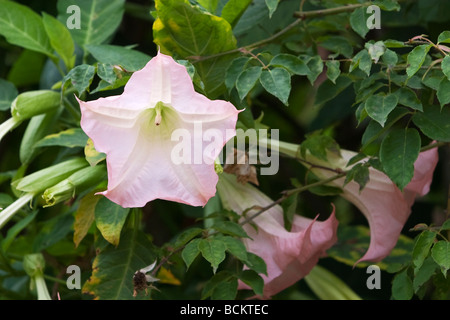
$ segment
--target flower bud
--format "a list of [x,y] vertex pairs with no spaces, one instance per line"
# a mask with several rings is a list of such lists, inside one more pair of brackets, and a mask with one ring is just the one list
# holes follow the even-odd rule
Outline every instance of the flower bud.
[[11,108],[12,117],[18,121],[22,121],[30,118],[36,115],[44,113],[57,108],[60,104],[61,97],[59,92],[48,90],[37,90],[35,91],[31,91],[25,92],[19,95],[12,103]]
[[23,264],[24,269],[31,279],[32,283],[36,287],[38,300],[51,300],[43,275],[44,274],[45,262],[43,255],[39,253],[37,254],[29,254],[24,257]]
[[82,168],[87,166],[87,161],[83,158],[74,158],[38,171],[13,182],[12,186],[18,190],[29,193],[37,194],[55,185],[61,181],[65,179],[75,172]]
[[101,182],[106,176],[106,169],[104,165],[99,165],[92,167],[90,166],[79,170],[57,184],[45,190],[42,196],[46,203],[45,207],[52,206],[56,204],[70,199],[74,196],[76,192],[81,192],[92,186],[93,186]]

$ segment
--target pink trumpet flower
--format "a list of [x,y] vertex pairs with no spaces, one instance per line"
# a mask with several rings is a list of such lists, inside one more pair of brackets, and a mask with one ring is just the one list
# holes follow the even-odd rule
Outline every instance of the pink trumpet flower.
[[[342,196],[354,204],[364,215],[367,219],[369,224],[371,236],[370,245],[368,251],[356,263],[363,261],[369,261],[378,262],[388,256],[396,244],[402,230],[411,212],[411,208],[417,197],[426,195],[429,191],[433,176],[433,173],[438,161],[438,154],[437,147],[420,153],[414,165],[414,175],[410,183],[404,188],[403,192],[382,172],[373,168],[369,169],[370,180],[360,193],[359,185],[353,180],[344,186],[344,178],[335,180],[330,184],[343,189]],[[356,153],[345,150],[341,150],[342,158],[334,162],[331,161],[333,168],[347,169],[345,165]],[[311,171],[322,179],[330,178],[334,173],[331,171],[315,168]],[[314,163],[313,158],[308,159],[309,163]]]
[[[239,111],[231,103],[220,100],[210,100],[194,90],[192,81],[185,67],[166,55],[159,53],[145,67],[132,75],[121,95],[108,97],[86,102],[78,100],[82,111],[81,127],[92,140],[96,149],[106,154],[108,177],[108,189],[101,193],[114,202],[124,207],[142,207],[148,202],[158,198],[196,206],[204,206],[210,197],[215,195],[218,178],[214,168],[214,161],[227,141],[235,135],[235,127]],[[199,127],[202,132],[214,131],[214,141],[194,134]],[[176,152],[180,152],[180,137],[184,138],[182,149],[183,153],[182,162]]]
[[[251,222],[256,226],[256,230],[252,225],[247,223],[243,227],[251,239],[243,239],[244,243],[248,251],[260,256],[265,262],[267,266],[267,275],[261,275],[264,280],[265,284],[262,298],[269,298],[279,292],[291,286],[308,274],[322,256],[326,255],[326,251],[338,240],[336,234],[338,223],[335,217],[334,210],[328,219],[324,221],[319,221],[296,215],[293,221],[291,230],[287,231],[284,225],[282,206],[276,205],[257,217]],[[236,176],[222,173],[217,188],[224,207],[241,214],[247,209],[255,206],[264,207],[274,202],[269,197],[248,183],[244,185],[237,182]],[[252,209],[246,213],[246,217],[250,217],[258,209]],[[249,289],[245,284],[240,283],[239,289]]]

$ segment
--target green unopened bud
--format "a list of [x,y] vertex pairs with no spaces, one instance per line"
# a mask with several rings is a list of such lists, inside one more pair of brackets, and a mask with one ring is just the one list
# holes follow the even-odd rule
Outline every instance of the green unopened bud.
[[103,165],[99,165],[92,167],[90,166],[77,171],[71,175],[54,186],[49,188],[45,190],[42,196],[46,203],[45,207],[52,206],[63,201],[73,198],[76,192],[81,192],[85,190],[90,187],[94,186],[101,182],[106,176],[106,167]]
[[63,162],[38,171],[13,182],[12,186],[18,190],[29,193],[38,194],[51,187],[55,185],[61,181],[67,178],[72,174],[82,168],[86,167],[88,164],[84,158],[77,158],[69,160]]
[[30,118],[36,115],[48,112],[49,111],[55,109],[60,106],[61,97],[59,92],[48,90],[37,90],[35,91],[31,91],[25,92],[19,95],[12,103],[11,108],[12,117],[18,121],[22,121]]
[[329,271],[323,268],[318,265],[317,264],[305,278],[304,278],[308,285],[311,289],[320,299],[327,300],[361,300],[361,298],[349,287],[339,278]]
[[26,273],[31,277],[32,283],[36,288],[38,300],[51,300],[43,275],[44,275],[45,262],[44,258],[42,254],[38,253],[39,254],[29,254],[24,257],[23,264],[24,269]]

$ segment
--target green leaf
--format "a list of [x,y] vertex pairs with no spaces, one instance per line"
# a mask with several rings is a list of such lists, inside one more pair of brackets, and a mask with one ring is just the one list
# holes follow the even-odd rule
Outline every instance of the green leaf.
[[43,12],[43,18],[42,20],[49,39],[51,45],[61,58],[66,66],[69,71],[74,65],[76,56],[74,54],[75,47],[70,33],[66,26],[54,17]]
[[369,116],[376,121],[383,127],[390,113],[390,112],[394,110],[398,103],[398,97],[393,94],[385,95],[380,93],[375,95],[370,96],[366,101],[365,108]]
[[442,72],[446,75],[447,79],[450,80],[450,56],[446,55],[441,63]]
[[265,89],[270,93],[275,96],[287,106],[291,88],[291,76],[288,71],[282,68],[275,68],[271,70],[266,70],[262,71],[260,78],[260,82]]
[[269,18],[271,18],[273,14],[276,10],[279,2],[281,0],[265,0],[266,5],[269,10]]
[[114,203],[107,198],[103,196],[98,202],[95,208],[95,220],[97,227],[100,231],[103,237],[110,243],[116,246],[119,245],[121,232],[126,219],[129,213],[129,208],[124,208]]
[[223,241],[226,246],[227,250],[227,251],[240,260],[244,262],[248,259],[247,250],[244,244],[238,239],[233,237],[227,236],[223,237],[221,237],[220,240]]
[[447,272],[450,268],[450,242],[442,240],[436,243],[431,250],[431,255],[435,262],[439,265],[444,276],[445,277],[447,273]]
[[449,219],[443,223],[440,229],[441,230],[450,230],[450,219]]
[[[88,45],[93,44],[101,44],[107,41],[115,32],[122,20],[124,9],[125,0],[78,0],[76,4],[80,9],[80,28],[69,28],[73,38],[78,45],[84,48]],[[67,8],[74,4],[73,0],[58,0],[57,5],[58,13],[58,18],[62,23],[67,24],[74,18],[75,18],[74,13],[67,12]]]
[[211,298],[213,300],[233,300],[235,299],[237,294],[238,282],[236,278],[235,277],[231,277],[226,281],[219,283],[214,289],[212,293]]
[[84,149],[85,157],[87,162],[92,166],[94,166],[100,162],[106,159],[106,154],[98,152],[95,148],[92,140],[89,138]]
[[203,229],[194,227],[195,228],[190,228],[188,229],[183,231],[177,238],[175,242],[174,247],[177,248],[181,247],[186,244],[201,233],[203,232]]
[[229,0],[225,5],[223,8],[221,13],[221,17],[228,21],[233,28],[237,23],[250,4],[252,3],[252,0]]
[[[12,66],[8,73],[7,80],[13,83],[17,88],[36,85],[40,83],[41,77],[47,76],[51,71],[44,72],[44,65],[47,58],[46,56],[39,52],[24,49],[19,56]],[[58,78],[60,75],[58,72]]]
[[307,75],[311,72],[310,71],[307,65],[299,58],[293,55],[287,54],[279,54],[275,56],[274,56],[270,62],[269,66],[282,67],[286,69],[290,72],[297,75]]
[[73,226],[74,230],[73,241],[77,248],[81,242],[88,232],[92,224],[95,220],[95,209],[98,202],[101,198],[101,196],[95,194],[95,192],[92,192],[83,197],[80,201],[80,205],[75,213],[75,221]]
[[450,31],[443,31],[438,37],[438,43],[450,43]]
[[395,276],[392,283],[392,297],[396,300],[410,300],[413,296],[414,292],[413,287],[413,283],[411,279],[408,275],[407,273],[407,269],[405,269],[405,270]]
[[320,37],[316,40],[319,46],[324,48],[337,55],[342,55],[347,58],[351,58],[353,54],[353,48],[351,43],[346,37],[342,36],[333,35],[333,36],[326,35]]
[[299,195],[295,194],[286,198],[281,204],[283,211],[284,225],[286,229],[287,230],[291,230],[294,217],[296,213],[297,207],[297,200],[298,196]]
[[33,221],[36,216],[38,212],[39,211],[34,211],[34,212],[30,214],[23,218],[8,229],[5,237],[0,241],[1,249],[4,252],[6,252],[15,239],[19,234],[22,230],[23,230]]
[[437,97],[440,103],[441,107],[441,108],[445,105],[450,103],[450,80],[446,78],[443,78],[440,83],[437,92]]
[[349,70],[350,72],[354,71],[357,67],[368,75],[369,77],[371,69],[372,65],[372,60],[370,55],[367,49],[363,49],[354,56],[350,65],[350,69]]
[[423,107],[415,92],[408,88],[404,87],[399,89],[394,93],[398,98],[398,104],[400,104],[411,108],[415,110],[423,111]]
[[383,42],[382,41],[378,41],[374,43],[369,42],[365,44],[365,48],[367,49],[370,56],[373,62],[378,63],[379,59],[379,58],[383,56],[386,50],[386,48]]
[[120,46],[112,45],[106,45],[87,45],[86,48],[93,57],[97,60],[105,64],[116,65],[123,67],[126,71],[133,72],[141,69],[150,61],[151,57],[141,52]]
[[337,60],[330,60],[326,62],[327,70],[327,76],[330,81],[334,83],[332,84],[336,84],[336,79],[338,79],[341,73],[340,66],[340,62]]
[[195,239],[191,241],[185,246],[185,247],[182,252],[182,257],[185,263],[187,268],[189,268],[192,263],[198,255],[200,253],[199,244],[201,240],[202,239]]
[[11,104],[17,96],[18,95],[18,91],[14,85],[14,84],[3,79],[0,79],[0,111],[3,111],[8,110],[11,108]]
[[389,177],[399,188],[401,191],[410,182],[414,174],[414,164],[419,155],[421,144],[420,136],[416,129],[411,128],[407,129],[396,129],[390,132],[383,140],[381,144],[380,154],[380,158],[384,171]]
[[0,35],[3,35],[9,43],[34,51],[40,52],[50,57],[53,57],[52,48],[40,16],[28,7],[12,1],[6,1],[2,0],[0,3]]
[[307,75],[308,80],[310,81],[311,85],[315,85],[314,84],[319,75],[322,73],[324,65],[322,59],[319,55],[317,55],[312,57],[308,57],[308,58],[303,60],[307,65],[309,69],[309,73]]
[[369,16],[367,13],[367,8],[365,7],[361,7],[352,12],[350,16],[350,24],[353,30],[363,38],[365,38],[366,34],[369,32],[369,28],[367,26],[367,20]]
[[245,67],[245,65],[252,59],[248,57],[241,57],[234,59],[231,63],[229,67],[226,71],[225,84],[229,93],[235,87],[238,76],[242,73],[242,71]]
[[382,57],[383,62],[388,65],[388,66],[391,70],[397,64],[398,60],[398,54],[393,51],[387,48]]
[[203,257],[209,262],[210,262],[214,273],[215,273],[219,265],[225,258],[225,252],[227,248],[223,242],[219,240],[212,238],[207,239],[201,239],[198,245]]
[[112,64],[106,63],[108,64],[102,63],[98,63],[97,68],[97,75],[103,80],[110,84],[114,84],[115,83],[117,79],[117,75],[114,71],[114,67]]
[[228,271],[224,270],[217,273],[210,278],[208,282],[204,285],[201,296],[201,299],[205,299],[211,296],[213,293],[216,287],[222,283],[228,281],[235,277]]
[[441,112],[439,106],[435,105],[425,105],[423,113],[415,113],[412,119],[414,123],[425,135],[431,139],[446,142],[450,142],[450,108],[443,108]]
[[216,10],[218,4],[218,0],[196,0],[198,4],[199,4],[205,9],[211,13],[214,14]]
[[416,268],[420,268],[422,265],[425,259],[428,255],[431,247],[433,244],[436,237],[436,233],[428,230],[425,230],[418,236],[413,249],[412,258],[413,263]]
[[338,78],[334,84],[331,80],[327,80],[322,83],[318,89],[315,100],[314,105],[320,105],[331,100],[335,98],[340,94],[348,87],[353,83],[352,79],[346,75],[342,75]]
[[264,260],[258,256],[248,251],[247,256],[247,260],[243,263],[248,267],[259,274],[263,274],[267,275],[267,268],[266,264]]
[[236,81],[236,88],[238,92],[240,99],[243,100],[247,95],[252,88],[253,88],[260,77],[262,72],[262,67],[255,66],[247,69],[242,72],[241,73],[238,77]]
[[239,279],[250,287],[252,288],[256,295],[263,296],[264,282],[263,278],[257,273],[255,271],[251,270],[245,270],[239,275]]
[[416,292],[417,293],[421,286],[431,278],[435,273],[438,266],[430,255],[423,262],[423,263],[420,267],[416,267],[414,271],[414,277],[413,282],[414,292]]
[[133,228],[124,232],[120,244],[116,247],[109,245],[105,248],[101,250],[97,248],[98,253],[93,262],[93,271],[91,276],[82,288],[82,293],[93,295],[95,299],[104,300],[122,300],[149,299],[144,294],[134,297],[133,294],[134,289],[132,280],[135,272],[149,265],[155,261],[156,257],[152,244],[148,239],[146,235],[137,228]]
[[306,151],[310,152],[312,156],[325,161],[328,161],[328,151],[338,155],[340,154],[340,150],[339,146],[333,138],[327,135],[323,134],[319,131],[314,132],[306,135],[306,139],[301,143],[300,147],[300,151],[303,157],[307,156],[306,155]]
[[[214,16],[195,7],[184,1],[174,0],[156,0],[155,4],[157,15],[157,19],[153,24],[153,35],[154,41],[160,48],[161,52],[185,59],[196,57],[209,56],[234,49],[236,48],[236,40],[234,37],[231,26],[224,18]],[[207,59],[196,63],[196,68],[200,77],[205,85],[205,92],[210,98],[214,98],[222,94],[225,89],[224,82],[224,75],[229,64],[238,54],[230,54]]]
[[432,46],[433,45],[427,45],[423,44],[425,45],[420,45],[416,47],[408,54],[407,59],[408,66],[406,70],[406,72],[408,76],[408,78],[411,78],[422,66],[429,51]]
[[53,146],[62,146],[70,148],[75,147],[85,147],[86,143],[87,143],[88,137],[81,128],[71,128],[58,133],[49,135],[44,138],[35,144],[36,147]]
[[94,66],[83,64],[75,67],[64,77],[62,81],[64,85],[70,80],[70,82],[77,91],[79,96],[87,90],[88,90],[91,83],[95,75],[96,68]]
[[242,227],[238,224],[234,222],[228,221],[217,221],[213,224],[212,228],[224,234],[245,238],[249,238],[247,234]]
[[359,187],[359,191],[362,191],[365,186],[369,181],[369,169],[368,167],[363,165],[364,164],[358,164],[354,166],[348,171],[348,172],[346,176],[345,183],[346,184],[353,180],[358,183]]

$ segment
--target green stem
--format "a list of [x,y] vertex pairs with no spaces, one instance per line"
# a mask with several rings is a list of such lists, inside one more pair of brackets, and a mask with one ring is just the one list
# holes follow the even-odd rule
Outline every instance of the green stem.
[[450,145],[448,142],[438,142],[422,147],[420,150],[420,152],[422,152],[435,148],[441,147],[446,145]]
[[333,8],[326,9],[322,9],[310,11],[299,11],[294,13],[294,17],[298,18],[302,20],[319,17],[338,14],[346,12],[352,11],[361,7],[367,7],[373,4],[374,3],[368,2],[364,2],[366,3],[358,4],[352,4],[344,6]]

